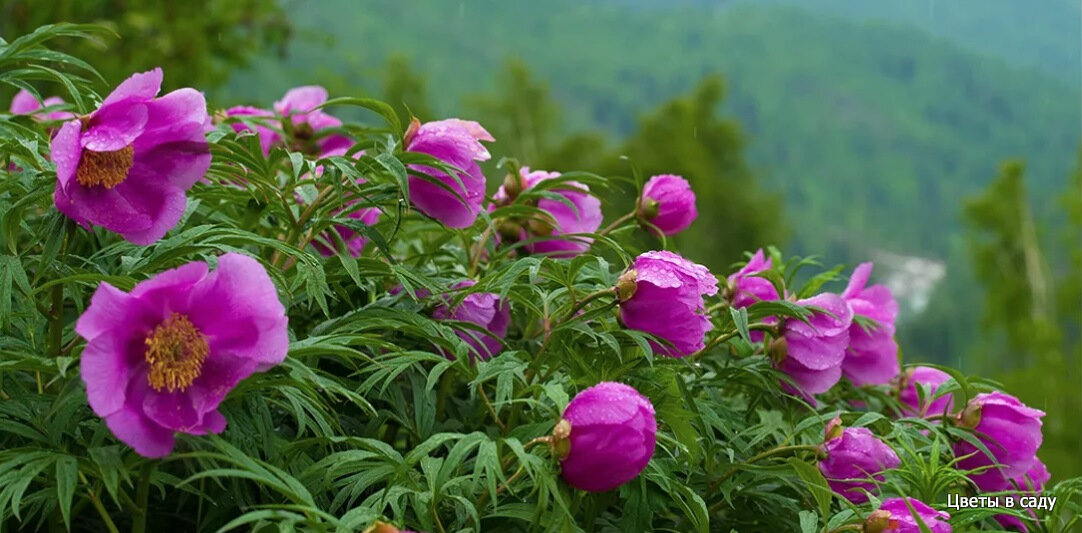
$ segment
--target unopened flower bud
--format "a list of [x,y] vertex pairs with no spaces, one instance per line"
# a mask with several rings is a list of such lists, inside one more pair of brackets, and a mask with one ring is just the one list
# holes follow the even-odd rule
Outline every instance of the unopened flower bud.
[[618,298],[621,302],[625,302],[629,300],[635,295],[637,287],[637,271],[633,268],[626,271],[619,277],[615,287]]
[[648,399],[628,385],[614,382],[603,382],[578,393],[564,410],[563,419],[554,432],[554,436],[567,435],[564,439],[553,439],[568,443],[566,448],[557,448],[557,452],[566,453],[561,457],[562,476],[571,486],[588,492],[604,492],[624,484],[638,476],[650,461],[655,448],[657,427],[654,408]]
[[890,524],[891,514],[889,511],[877,510],[868,515],[863,525],[862,533],[882,533],[886,531]]
[[552,235],[556,229],[551,220],[542,218],[532,218],[527,222],[527,226],[531,235],[542,237]]
[[523,230],[522,226],[514,221],[505,219],[497,223],[496,228],[501,240],[505,242],[517,242],[521,237]]
[[502,189],[505,194],[506,202],[509,203],[513,201],[522,192],[525,187],[524,181],[521,175],[514,173],[507,173],[503,182]]
[[786,359],[788,355],[788,344],[785,337],[779,337],[770,342],[768,352],[770,359],[776,363],[780,363]]
[[366,533],[400,533],[400,530],[396,527],[390,524],[384,523],[386,522],[377,521],[370,527],[363,532]]

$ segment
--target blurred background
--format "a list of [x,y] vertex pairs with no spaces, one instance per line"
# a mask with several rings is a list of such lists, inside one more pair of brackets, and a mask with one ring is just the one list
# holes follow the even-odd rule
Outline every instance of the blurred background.
[[[898,334],[906,362],[940,362],[997,380],[1029,404],[1048,411],[1042,456],[1056,479],[1082,474],[1082,374],[1079,370],[1082,315],[1082,53],[1082,13],[1078,0],[549,0],[523,3],[494,0],[191,0],[0,0],[0,36],[9,40],[42,24],[59,21],[105,23],[121,36],[93,46],[68,42],[69,49],[98,68],[111,84],[138,70],[164,66],[167,87],[196,86],[218,107],[243,104],[267,107],[293,85],[321,84],[334,96],[368,95],[388,100],[406,120],[411,113],[424,120],[454,116],[479,120],[494,134],[493,160],[486,169],[493,190],[503,178],[495,163],[506,156],[537,169],[590,171],[608,175],[675,173],[689,178],[699,197],[700,219],[674,244],[688,256],[724,273],[745,251],[774,243],[788,254],[820,256],[826,267],[874,260],[874,279],[891,287],[902,306]],[[612,218],[628,210],[631,194],[606,193]]]

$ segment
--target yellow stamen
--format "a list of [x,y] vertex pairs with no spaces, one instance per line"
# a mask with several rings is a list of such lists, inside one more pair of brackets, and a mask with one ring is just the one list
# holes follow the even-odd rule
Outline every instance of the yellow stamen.
[[147,347],[145,358],[150,367],[148,374],[148,383],[156,391],[168,390],[168,392],[184,391],[200,376],[203,363],[208,355],[209,347],[206,337],[191,323],[185,315],[174,313],[154,329],[145,341]]
[[86,187],[101,186],[107,189],[111,189],[125,180],[133,164],[134,152],[133,146],[129,145],[119,150],[100,152],[88,150],[83,151],[77,168],[76,175],[78,183]]

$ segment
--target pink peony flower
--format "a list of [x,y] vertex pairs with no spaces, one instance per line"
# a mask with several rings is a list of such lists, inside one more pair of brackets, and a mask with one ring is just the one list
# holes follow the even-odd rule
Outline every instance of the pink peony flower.
[[[525,228],[521,239],[539,237],[596,232],[601,225],[602,217],[600,200],[589,194],[589,187],[573,180],[547,191],[563,196],[563,201],[556,199],[542,198],[537,201],[537,207],[551,215],[555,222],[555,226],[550,226],[539,220],[531,224],[529,234]],[[546,254],[558,258],[567,258],[576,256],[586,251],[594,240],[589,237],[574,237],[574,240],[542,240],[525,246],[531,253]],[[546,180],[560,177],[560,172],[530,171],[529,167],[522,167],[519,172],[523,180],[523,189],[527,190]],[[494,197],[498,204],[510,199],[505,186],[501,186]]]
[[[345,244],[348,252],[353,257],[360,257],[369,239],[362,233],[343,225],[337,225],[332,229],[323,233],[322,238],[327,243],[333,244],[337,242],[332,233],[337,233]],[[351,211],[346,217],[358,220],[368,226],[374,225],[379,219],[381,212],[378,207],[366,207]],[[335,254],[335,249],[317,240],[313,242],[313,247],[323,255],[330,256]],[[348,149],[344,147],[325,153],[319,157],[323,158],[346,155]],[[362,200],[356,198],[347,202],[346,206],[351,206]],[[315,169],[317,176],[322,174],[322,164]],[[360,158],[364,153],[360,151],[354,154],[353,158]],[[364,178],[358,178],[356,183],[361,184],[365,183]]]
[[703,266],[692,262],[675,253],[667,251],[651,251],[639,255],[629,269],[622,276],[617,288],[620,299],[620,318],[626,327],[651,334],[669,342],[672,346],[666,346],[650,341],[655,352],[672,357],[683,357],[705,348],[704,335],[713,328],[705,309],[704,296],[717,294],[717,279]]
[[247,256],[229,252],[218,259],[218,268],[210,273],[205,262],[194,262],[161,273],[136,285],[129,294],[102,282],[74,330],[87,341],[81,360],[81,372],[91,408],[102,417],[115,436],[145,457],[164,457],[173,451],[176,432],[198,435],[223,432],[227,421],[217,409],[228,392],[242,380],[254,373],[264,371],[284,361],[288,348],[287,319],[273,283],[260,263]]
[[74,118],[74,114],[66,111],[50,111],[42,115],[37,112],[46,107],[61,105],[65,103],[63,99],[55,96],[46,98],[44,101],[39,103],[35,97],[28,91],[24,89],[20,89],[13,99],[10,108],[10,113],[18,115],[41,115],[40,118],[51,121],[55,121],[66,120]]
[[826,439],[821,448],[827,457],[819,462],[819,470],[827,480],[832,490],[852,502],[859,504],[869,500],[864,490],[874,491],[876,486],[873,481],[883,482],[884,478],[881,472],[900,466],[900,460],[894,451],[886,444],[874,436],[868,428],[860,427],[841,428],[839,419],[835,418],[827,427]]
[[768,279],[754,275],[772,269],[772,260],[765,257],[763,250],[759,249],[742,269],[727,278],[727,296],[733,307],[744,308],[760,301],[776,300],[780,298],[776,288]]
[[873,512],[867,517],[863,529],[863,533],[922,533],[918,520],[914,517],[914,511],[931,533],[951,533],[952,529],[949,521],[950,517],[948,513],[936,510],[916,499],[908,498],[891,498],[883,501],[878,510]]
[[270,125],[278,125],[273,112],[263,109],[247,106],[236,106],[225,110],[225,116],[230,117],[255,117],[269,125],[263,125],[256,124],[252,126],[241,122],[234,122],[229,125],[237,133],[249,131],[255,133],[258,137],[262,151],[265,157],[269,155],[271,148],[276,144],[281,142],[281,136]]
[[[918,416],[941,415],[949,412],[953,405],[953,397],[950,393],[933,400],[940,386],[951,379],[950,374],[934,368],[921,366],[909,369],[901,375],[899,395],[899,399],[907,408],[902,412],[907,416]],[[921,385],[924,389],[925,404],[921,405],[917,387]]]
[[563,420],[570,423],[569,444],[566,455],[562,460],[562,476],[572,487],[591,492],[604,492],[617,487],[635,478],[648,464],[655,449],[657,427],[654,408],[649,400],[629,385],[613,382],[603,382],[578,393],[563,412]]
[[410,199],[418,210],[452,228],[464,228],[472,225],[479,213],[484,198],[486,181],[476,161],[488,161],[490,154],[480,141],[494,141],[493,137],[476,122],[453,119],[448,119],[419,125],[415,121],[406,136],[406,149],[413,152],[424,153],[460,170],[454,178],[437,169],[423,165],[410,164],[411,170],[429,175],[451,189],[453,193],[435,184],[415,176],[410,176],[408,180]]
[[769,350],[777,368],[788,374],[800,387],[800,392],[806,394],[817,394],[825,392],[840,380],[846,347],[849,343],[849,332],[852,320],[852,311],[840,296],[827,292],[807,299],[796,301],[798,305],[822,309],[813,312],[806,323],[796,319],[787,319],[781,327],[782,338],[774,341]]
[[[498,339],[506,336],[510,320],[510,308],[508,304],[501,301],[497,293],[471,293],[455,306],[451,307],[453,298],[449,295],[443,297],[443,302],[437,305],[432,313],[433,318],[441,320],[452,320],[473,323],[486,329],[488,333],[472,330],[456,330],[456,334],[472,347],[471,360],[476,356],[484,360],[499,354],[504,347]],[[477,283],[472,280],[465,280],[453,286],[453,288],[471,287]]]
[[681,176],[665,174],[651,177],[644,186],[640,203],[639,216],[657,228],[665,235],[671,236],[683,231],[697,218],[696,197],[688,182]]
[[848,303],[854,315],[873,320],[876,324],[875,328],[867,329],[855,321],[851,325],[849,333],[850,341],[842,367],[843,375],[857,386],[886,384],[899,373],[898,346],[894,339],[895,323],[898,311],[898,305],[887,287],[880,285],[866,286],[872,267],[872,263],[862,263],[855,270],[842,296]]
[[991,451],[991,457],[963,439],[954,445],[955,457],[969,456],[957,462],[957,468],[964,470],[983,469],[968,476],[983,491],[1001,490],[1009,485],[1009,480],[1025,475],[1036,461],[1036,453],[1042,442],[1042,418],[1046,413],[1027,406],[1011,395],[997,391],[990,393],[982,393],[971,399],[961,414],[961,425],[974,429],[974,435]]
[[283,118],[283,126],[290,125],[286,131],[291,133],[292,139],[296,144],[292,149],[311,154],[324,153],[339,149],[347,149],[353,144],[350,138],[341,134],[319,135],[320,130],[341,127],[342,121],[317,108],[328,100],[327,90],[320,86],[304,86],[291,89],[278,101],[274,103],[274,110]]
[[203,95],[193,89],[180,89],[158,98],[163,73],[160,68],[144,73],[134,74],[118,86],[103,102],[100,108],[85,118],[64,123],[52,141],[51,156],[56,165],[58,179],[54,195],[55,204],[60,211],[85,227],[97,225],[119,234],[132,243],[146,245],[157,241],[179,222],[185,208],[187,190],[203,177],[209,167],[211,158],[204,134],[206,107]]

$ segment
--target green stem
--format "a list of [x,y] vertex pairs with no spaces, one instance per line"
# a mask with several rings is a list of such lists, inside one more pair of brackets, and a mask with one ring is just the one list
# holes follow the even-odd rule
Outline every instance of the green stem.
[[88,486],[86,491],[89,499],[103,521],[107,530],[111,533],[119,533],[118,529],[93,489],[85,476],[80,471],[79,476],[81,481]]
[[860,531],[864,530],[863,525],[857,524],[846,524],[830,530],[828,533],[839,533],[845,531]]
[[140,479],[137,487],[136,500],[137,507],[136,512],[133,517],[133,522],[132,533],[145,533],[148,513],[148,506],[150,479],[156,463],[151,462],[147,462],[142,468]]
[[56,284],[51,289],[51,297],[52,305],[50,313],[50,320],[48,334],[49,353],[54,357],[59,355],[61,350],[63,327],[63,284]]
[[616,289],[613,287],[596,291],[588,295],[574,305],[569,312],[560,322],[553,326],[553,329],[562,323],[572,319],[582,309],[589,303],[602,297],[607,296],[616,296]]
[[814,451],[818,449],[818,445],[790,445],[776,447],[758,454],[733,467],[710,485],[710,492],[714,491],[721,483],[739,471],[741,466],[745,466],[756,462],[771,456],[792,451]]
[[632,211],[620,217],[600,232],[598,233],[601,235],[606,235],[624,223],[636,217],[638,209],[637,204],[635,210]]

